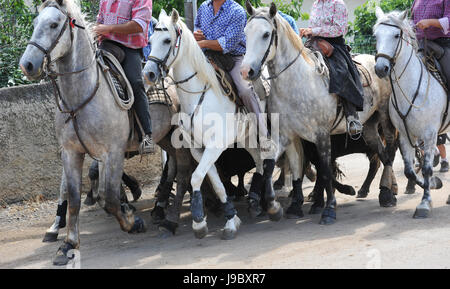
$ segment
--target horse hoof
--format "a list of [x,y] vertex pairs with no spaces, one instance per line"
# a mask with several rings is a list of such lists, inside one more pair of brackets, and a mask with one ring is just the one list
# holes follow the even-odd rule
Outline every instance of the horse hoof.
[[356,195],[356,192],[353,187],[349,186],[345,186],[343,190],[340,192],[346,195],[348,195],[352,196]]
[[224,229],[222,232],[221,239],[224,240],[231,240],[235,238],[237,233],[237,231],[228,229]]
[[329,208],[325,208],[323,211],[319,224],[324,225],[330,225],[335,223],[336,221],[336,213],[335,209]]
[[53,265],[60,266],[66,265],[74,256],[68,256],[67,254],[72,250],[75,248],[72,244],[64,242],[59,248],[54,257],[52,261],[53,261]]
[[273,188],[275,190],[279,190],[283,189],[284,185],[284,182],[278,181],[278,179],[275,183],[274,181]]
[[249,202],[249,206],[248,210],[251,218],[255,218],[259,216],[263,213],[262,207],[260,206],[256,200],[250,200]]
[[434,176],[430,178],[430,189],[435,189],[433,190],[441,189],[443,185],[443,184],[440,178],[439,178],[435,176]]
[[173,235],[175,235],[178,225],[177,223],[166,220],[164,220],[159,224],[158,228],[160,232],[169,232]]
[[323,210],[323,206],[311,206],[310,211],[309,209],[309,214],[313,215],[316,214],[321,214]]
[[205,226],[204,227],[198,230],[194,230],[194,234],[197,239],[203,239],[208,233],[208,228],[209,227]]
[[280,206],[277,212],[273,213],[274,214],[269,213],[268,216],[269,214],[269,219],[272,221],[280,221],[282,219],[283,215],[283,208]]
[[397,200],[392,192],[388,189],[384,187],[381,187],[379,197],[379,203],[381,207],[395,207],[397,203]]
[[300,205],[296,203],[292,203],[288,209],[287,210],[285,216],[288,219],[298,219],[304,217],[304,215],[302,209]]
[[151,216],[153,221],[153,224],[159,224],[165,219],[165,215],[164,210],[163,208],[157,205],[156,204],[154,208],[151,212]]
[[363,189],[359,190],[357,196],[355,197],[359,199],[366,198],[368,195],[369,191],[367,190],[361,190]]
[[137,216],[135,216],[135,220],[134,224],[132,228],[128,233],[131,234],[141,233],[146,232],[146,225],[144,221],[144,220]]
[[415,187],[411,188],[407,188],[405,192],[405,194],[414,194],[415,192]]
[[413,216],[413,218],[418,219],[423,219],[431,217],[431,215],[432,207],[430,202],[425,200],[426,201],[422,201],[417,207],[415,212]]
[[58,233],[46,232],[44,237],[42,241],[43,242],[55,242],[57,241]]
[[96,202],[93,197],[87,196],[85,200],[84,201],[84,205],[89,206],[91,206],[95,205]]

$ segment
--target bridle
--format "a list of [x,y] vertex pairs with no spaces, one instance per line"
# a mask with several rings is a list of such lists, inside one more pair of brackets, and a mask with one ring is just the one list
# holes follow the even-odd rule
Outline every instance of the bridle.
[[[74,130],[80,143],[90,157],[98,161],[100,161],[92,155],[85,144],[82,140],[79,133],[79,129],[76,116],[95,96],[99,88],[100,70],[97,65],[97,78],[95,87],[87,99],[84,101],[74,109],[63,110],[60,104],[60,100],[64,107],[68,107],[67,103],[61,95],[60,89],[56,81],[59,76],[63,76],[77,74],[85,71],[95,64],[96,57],[94,56],[92,61],[86,66],[76,71],[64,72],[57,72],[51,69],[51,64],[65,58],[72,51],[73,43],[73,29],[76,27],[85,30],[83,26],[76,24],[76,19],[72,18],[67,11],[63,10],[60,6],[55,3],[47,5],[46,8],[53,7],[57,9],[66,16],[64,23],[57,37],[50,47],[46,49],[41,45],[34,41],[29,41],[28,44],[34,46],[44,53],[44,56],[46,60],[46,66],[44,70],[45,75],[50,79],[54,91],[55,101],[60,112],[64,114],[70,114],[64,123],[68,123],[72,119]],[[57,45],[67,29],[68,26],[70,30],[70,38],[71,42],[70,47],[65,54],[52,61],[51,58],[51,53]]]
[[[257,15],[253,15],[255,16],[252,16],[248,19],[247,24],[252,20],[255,19],[263,19],[272,24],[273,25],[273,29],[271,34],[271,38],[267,49],[260,63],[259,67],[261,67],[262,68],[270,52],[271,48],[275,41],[275,50],[276,50],[278,46],[278,42],[277,23],[275,18],[274,16],[273,21],[264,16]],[[269,80],[277,78],[280,74],[287,70],[299,57],[303,51],[299,51],[298,55],[290,62],[287,66],[277,73],[275,73],[267,78],[263,77],[264,80]]]

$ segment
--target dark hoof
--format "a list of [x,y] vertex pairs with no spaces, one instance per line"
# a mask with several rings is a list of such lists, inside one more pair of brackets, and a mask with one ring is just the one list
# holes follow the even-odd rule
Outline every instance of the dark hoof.
[[142,193],[142,191],[140,187],[136,187],[138,188],[131,189],[131,191],[133,198],[133,202],[135,202],[141,197]]
[[144,221],[144,220],[137,216],[135,216],[135,220],[134,224],[132,228],[128,233],[133,234],[146,232],[146,225]]
[[442,181],[438,177],[434,176],[430,178],[430,189],[441,189],[443,185]]
[[367,190],[360,189],[358,192],[358,193],[356,197],[356,198],[360,199],[362,198],[366,198],[368,195],[369,191]]
[[430,202],[426,200],[422,200],[422,202],[417,207],[415,212],[413,216],[413,218],[418,219],[423,219],[431,217],[432,210],[432,206]]
[[235,231],[227,229],[223,229],[221,237],[222,240],[231,240],[235,238],[237,234],[237,231]]
[[283,209],[280,205],[279,208],[277,212],[273,213],[272,214],[268,212],[269,219],[272,221],[280,221],[282,219],[283,215]]
[[296,219],[304,217],[304,216],[301,205],[300,205],[297,203],[291,203],[291,204],[287,210],[285,216],[288,219]]
[[314,198],[315,192],[313,191],[306,197],[305,202],[314,202]]
[[163,220],[159,225],[158,227],[159,231],[163,232],[169,232],[173,235],[175,235],[178,225],[177,223],[166,220]]
[[343,189],[340,192],[343,194],[352,196],[356,195],[356,192],[352,186],[349,186],[345,185]]
[[74,246],[69,243],[64,242],[61,246],[60,246],[53,259],[53,265],[60,266],[67,265],[70,260],[73,259],[74,255],[69,253],[69,252],[75,248]]
[[379,203],[381,207],[395,207],[397,203],[397,200],[394,194],[389,190],[383,187],[380,190],[379,199]]
[[249,206],[248,210],[251,218],[255,218],[262,214],[263,212],[262,208],[257,200],[253,199],[249,199]]
[[330,225],[335,223],[336,221],[336,213],[335,209],[329,208],[325,208],[323,211],[319,224],[324,225]]
[[91,206],[95,205],[96,202],[93,197],[89,196],[87,196],[84,202],[84,205],[89,206]]
[[56,233],[46,232],[44,237],[42,241],[43,242],[55,242],[57,241],[58,233]]
[[324,206],[325,205],[312,205],[309,211],[309,214],[321,214],[323,210]]
[[197,239],[203,239],[208,233],[208,228],[209,227],[206,226],[202,227],[202,228],[198,230],[194,230],[194,234]]
[[407,186],[405,193],[406,194],[414,194],[416,190],[415,187],[409,188]]
[[156,204],[154,208],[151,212],[151,216],[154,224],[158,224],[162,222],[165,218],[164,208],[161,207],[157,205]]

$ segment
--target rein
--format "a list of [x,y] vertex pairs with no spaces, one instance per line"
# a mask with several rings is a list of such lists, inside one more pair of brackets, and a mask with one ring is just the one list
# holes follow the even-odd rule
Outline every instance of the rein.
[[[75,133],[79,141],[83,148],[93,160],[101,161],[93,156],[90,152],[80,136],[78,123],[76,118],[78,113],[94,98],[99,88],[100,71],[97,66],[97,78],[95,86],[89,97],[74,109],[65,110],[61,108],[60,101],[64,107],[68,107],[67,103],[61,95],[60,89],[57,83],[57,78],[60,76],[72,75],[81,73],[85,71],[95,64],[96,57],[94,56],[92,62],[85,67],[75,71],[65,72],[57,72],[52,69],[51,65],[64,58],[72,51],[73,43],[73,29],[76,27],[85,30],[83,26],[76,24],[76,19],[70,18],[72,17],[57,4],[53,4],[46,7],[53,7],[57,9],[67,17],[56,39],[48,49],[44,48],[34,40],[27,43],[37,48],[43,52],[47,63],[44,71],[46,76],[50,79],[54,91],[55,101],[59,111],[64,114],[69,114],[68,118],[65,121],[66,125],[71,119],[72,121]],[[71,42],[70,47],[64,55],[52,61],[50,55],[59,42],[68,26],[70,30],[70,38]]]

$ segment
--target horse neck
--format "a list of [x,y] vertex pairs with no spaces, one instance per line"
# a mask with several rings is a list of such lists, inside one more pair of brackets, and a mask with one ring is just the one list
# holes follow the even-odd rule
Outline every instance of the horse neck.
[[[96,74],[97,65],[93,64],[85,71],[79,73],[69,74],[58,77],[58,85],[68,109],[74,109],[90,96],[96,85],[99,80]],[[90,65],[93,61],[94,53],[90,40],[86,32],[75,28],[73,32],[74,36],[71,50],[67,56],[54,64],[56,72],[71,72],[80,70]]]

